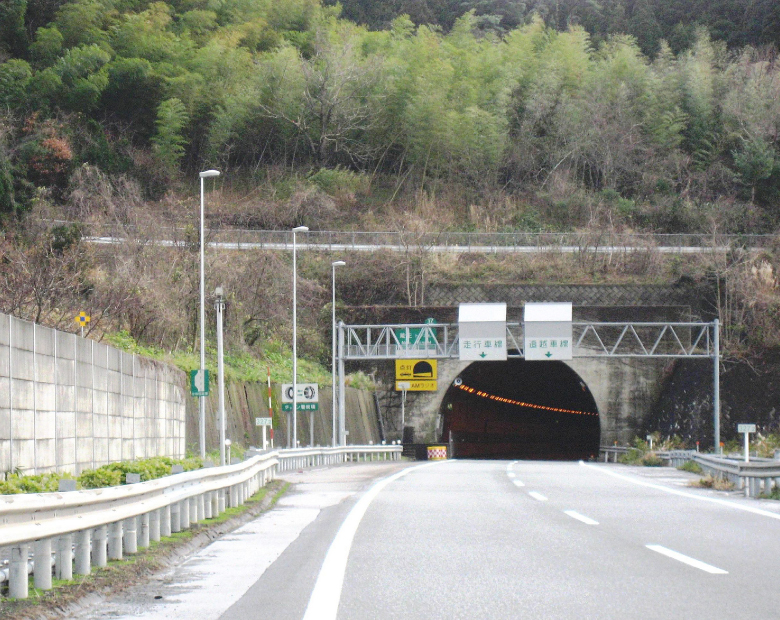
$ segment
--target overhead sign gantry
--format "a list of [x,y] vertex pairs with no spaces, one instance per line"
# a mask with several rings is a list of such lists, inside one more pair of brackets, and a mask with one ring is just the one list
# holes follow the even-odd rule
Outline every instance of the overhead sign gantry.
[[[564,314],[546,314],[538,308],[523,322],[503,322],[503,332],[490,335],[493,341],[502,340],[506,351],[506,358],[535,359],[530,343],[537,338],[537,350],[541,350],[539,340],[558,338],[555,349],[570,349],[571,358],[558,357],[554,359],[597,358],[626,358],[713,359],[713,407],[715,448],[720,447],[719,351],[719,323],[717,319],[711,322],[571,322],[571,346],[561,347],[561,340],[567,340],[568,333],[558,335],[559,326],[552,325],[568,321],[541,321],[533,319],[552,317],[559,320]],[[344,365],[345,361],[392,360],[412,358],[439,359],[472,359],[461,357],[461,339],[473,338],[474,317],[485,316],[495,317],[499,315],[493,307],[480,316],[479,308],[470,308],[462,315],[472,320],[451,324],[346,325],[342,321],[338,325],[338,399],[340,444],[345,445],[344,410]],[[489,360],[487,349],[482,347],[485,357],[479,356],[472,361]],[[497,304],[467,304],[471,306],[493,306]],[[549,345],[542,353],[553,351]],[[526,304],[539,307],[545,304]],[[542,359],[552,359],[544,354]]]

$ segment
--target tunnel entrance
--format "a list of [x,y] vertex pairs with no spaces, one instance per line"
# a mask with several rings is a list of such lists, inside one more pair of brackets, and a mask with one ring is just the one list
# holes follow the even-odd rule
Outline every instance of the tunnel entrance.
[[598,455],[600,435],[599,415],[595,401],[588,387],[572,369],[560,361],[526,361],[519,358],[498,362],[476,362],[467,367],[453,382],[444,396],[440,410],[443,420],[442,441],[452,441],[453,456],[457,458],[474,458],[568,460],[586,459]]

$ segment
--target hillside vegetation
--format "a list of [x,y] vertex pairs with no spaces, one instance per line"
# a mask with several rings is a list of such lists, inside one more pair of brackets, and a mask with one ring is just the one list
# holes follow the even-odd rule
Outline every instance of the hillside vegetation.
[[[426,25],[392,11],[369,28],[341,18],[339,6],[323,6],[316,0],[9,0],[0,7],[0,213],[2,217],[0,310],[72,330],[74,312],[90,310],[92,335],[171,352],[197,350],[197,171],[214,167],[224,174],[208,187],[208,225],[283,229],[303,223],[313,229],[402,230],[410,242],[406,254],[354,258],[339,274],[339,298],[349,304],[424,303],[424,288],[430,281],[669,281],[684,277],[714,281],[728,346],[735,352],[778,344],[777,253],[770,248],[758,257],[736,248],[728,256],[694,259],[662,258],[645,251],[621,257],[436,258],[415,242],[415,233],[429,230],[632,231],[728,233],[774,233],[780,220],[780,72],[773,47],[739,46],[776,41],[771,5],[762,31],[735,41],[682,20],[687,38],[649,44],[619,19],[597,29],[572,5],[569,18],[550,11],[550,3],[530,3],[514,23],[485,19],[510,3],[475,3],[471,12]],[[290,257],[260,252],[208,255],[208,291],[221,284],[229,294],[228,332],[237,354],[286,359],[290,317]],[[302,353],[313,360],[328,361],[330,257],[302,256],[299,297]],[[104,222],[136,239],[101,250],[82,241],[84,231]],[[144,242],[164,227],[182,245],[164,249]],[[630,23],[641,6],[627,4]],[[605,1],[600,15],[619,6]],[[729,15],[712,8],[703,16]],[[742,22],[753,33],[755,20]]]

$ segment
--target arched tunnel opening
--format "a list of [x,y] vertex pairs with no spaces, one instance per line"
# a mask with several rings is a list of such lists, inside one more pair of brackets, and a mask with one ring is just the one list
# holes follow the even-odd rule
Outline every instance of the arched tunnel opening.
[[598,455],[600,436],[599,412],[589,389],[576,372],[561,361],[530,361],[510,359],[504,362],[476,362],[467,367],[453,382],[444,396],[440,412],[442,416],[442,442],[451,441],[453,457],[460,458],[532,459],[537,460],[570,460],[587,459]]

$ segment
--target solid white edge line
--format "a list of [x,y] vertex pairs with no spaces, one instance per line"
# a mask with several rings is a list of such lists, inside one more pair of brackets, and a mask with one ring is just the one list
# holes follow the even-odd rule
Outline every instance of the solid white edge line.
[[667,548],[660,545],[650,544],[646,545],[646,547],[651,550],[685,564],[696,568],[711,574],[728,574],[728,571],[716,567]]
[[351,510],[339,529],[327,552],[308,603],[303,620],[336,620],[348,558],[355,533],[365,513],[373,499],[389,484],[413,471],[448,462],[439,461],[408,468],[375,483],[360,499]]
[[564,513],[573,518],[585,524],[590,525],[597,525],[600,524],[596,521],[577,512],[573,510],[565,510]]
[[643,486],[682,497],[716,504],[732,508],[738,510],[778,520],[780,520],[780,514],[740,504],[723,499],[702,496],[675,489],[670,488],[636,479],[631,477],[614,472],[602,467],[579,461],[580,465],[639,486]]
[[519,480],[516,479],[512,481],[517,487],[523,487],[525,486],[523,482]]
[[542,494],[535,491],[530,491],[529,494],[531,497],[539,501],[546,501],[549,499],[543,495]]

